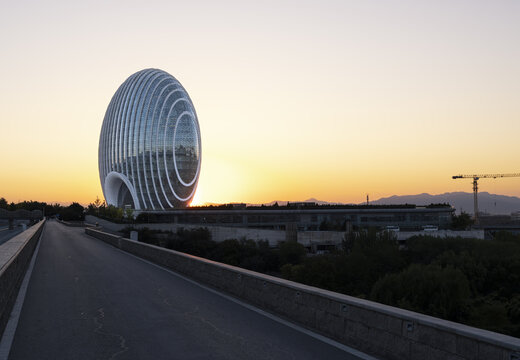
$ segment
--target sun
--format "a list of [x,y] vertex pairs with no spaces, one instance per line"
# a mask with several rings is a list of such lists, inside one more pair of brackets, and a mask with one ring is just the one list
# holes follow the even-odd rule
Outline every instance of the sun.
[[189,206],[200,206],[204,205],[202,193],[200,186],[198,186],[195,192],[195,194]]

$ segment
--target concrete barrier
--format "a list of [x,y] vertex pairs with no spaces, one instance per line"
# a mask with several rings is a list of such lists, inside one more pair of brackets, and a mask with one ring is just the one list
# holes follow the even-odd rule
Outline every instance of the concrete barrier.
[[488,331],[369,301],[317,288],[231,266],[186,254],[134,241],[92,229],[87,228],[85,233],[112,244],[120,249],[168,268],[216,288],[289,320],[295,322],[347,345],[368,353],[387,359],[485,359],[516,360],[520,358],[520,339]]
[[83,221],[77,222],[70,222],[61,220],[57,220],[62,224],[71,227],[85,227],[85,223]]
[[31,259],[44,225],[45,220],[43,220],[16,236],[0,246],[0,339],[10,316],[11,311],[16,299],[19,288]]

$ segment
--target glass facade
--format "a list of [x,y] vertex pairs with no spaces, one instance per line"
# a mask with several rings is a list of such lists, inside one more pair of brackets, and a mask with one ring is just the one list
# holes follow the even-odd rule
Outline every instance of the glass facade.
[[145,209],[158,210],[184,207],[190,203],[195,193],[199,175],[201,159],[201,142],[199,125],[194,106],[186,91],[175,78],[162,70],[154,69],[146,69],[133,74],[119,87],[108,106],[101,130],[99,146],[99,171],[102,188],[107,203],[120,207],[130,206],[135,209]]

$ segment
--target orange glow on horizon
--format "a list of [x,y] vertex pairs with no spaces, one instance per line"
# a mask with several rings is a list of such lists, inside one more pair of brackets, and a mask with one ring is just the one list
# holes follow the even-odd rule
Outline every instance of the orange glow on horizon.
[[199,206],[204,205],[204,201],[200,200],[203,199],[202,192],[199,186],[198,186],[195,192],[195,194],[190,204],[190,206]]
[[[155,0],[155,6],[135,3],[131,8],[118,0],[96,4],[60,2],[31,4],[30,12],[24,2],[11,2],[0,5],[2,48],[0,63],[0,196],[11,202],[27,200],[66,203],[74,201],[86,205],[103,196],[98,173],[98,143],[103,118],[113,94],[129,75],[148,67],[163,69],[177,78],[187,90],[196,109],[201,129],[202,157],[199,182],[192,206],[208,203],[298,201],[314,198],[328,202],[363,203],[368,192],[372,200],[393,195],[472,191],[471,181],[452,180],[450,176],[462,173],[507,173],[519,171],[517,138],[520,131],[520,71],[518,2],[474,2],[471,11],[457,2],[442,4],[409,0],[384,3],[329,1],[301,5],[298,1],[274,2],[204,2],[204,12],[198,3]],[[520,178],[479,181],[480,191],[520,196]],[[182,13],[172,28],[171,13]]]

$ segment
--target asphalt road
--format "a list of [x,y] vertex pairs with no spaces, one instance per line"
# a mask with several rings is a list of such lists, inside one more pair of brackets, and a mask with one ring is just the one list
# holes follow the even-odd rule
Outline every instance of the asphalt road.
[[29,285],[11,350],[9,359],[252,359],[328,359],[358,359],[344,351],[247,308],[160,268],[129,255],[84,234],[84,229],[68,227],[50,220],[45,227],[39,252]]
[[0,227],[0,245],[1,245],[13,237],[22,232],[22,231],[21,227],[15,227],[14,229],[10,230],[9,231],[8,227]]

